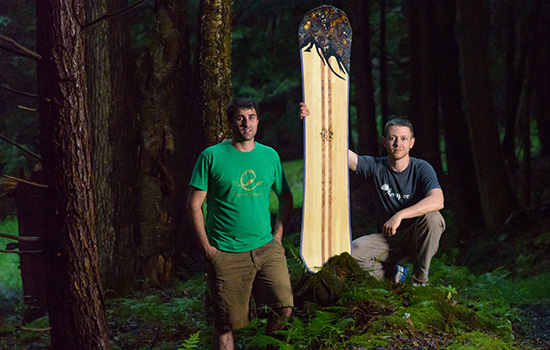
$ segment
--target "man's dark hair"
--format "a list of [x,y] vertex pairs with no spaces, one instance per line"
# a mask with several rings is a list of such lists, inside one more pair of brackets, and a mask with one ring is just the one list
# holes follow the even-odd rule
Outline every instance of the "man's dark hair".
[[395,117],[397,118],[390,119],[385,125],[384,130],[384,138],[385,136],[386,138],[388,129],[393,126],[402,126],[407,127],[410,129],[411,133],[411,137],[414,137],[414,132],[412,123],[408,119],[399,117]]
[[259,111],[258,106],[252,99],[246,98],[235,98],[227,105],[226,112],[227,117],[229,121],[231,123],[236,112],[240,109],[250,109],[254,108],[257,116],[259,115]]

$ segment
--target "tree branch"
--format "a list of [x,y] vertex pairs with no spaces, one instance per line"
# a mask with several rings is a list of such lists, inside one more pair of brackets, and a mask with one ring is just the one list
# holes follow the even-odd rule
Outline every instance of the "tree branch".
[[43,58],[39,54],[21,45],[14,40],[1,34],[0,35],[0,40],[6,42],[15,48],[16,49],[11,49],[8,47],[0,46],[1,47],[5,49],[15,53],[23,56],[32,58],[37,59],[37,60]]
[[38,332],[47,332],[51,330],[52,328],[53,327],[39,328],[31,328],[22,326],[18,327],[22,330]]
[[14,251],[4,250],[0,250],[0,253],[17,254],[36,254],[44,252],[42,250],[36,251]]
[[21,105],[17,105],[17,107],[23,110],[29,111],[32,112],[37,112],[38,110],[38,109],[30,107],[23,106]]
[[37,242],[43,239],[39,237],[27,236],[18,236],[4,233],[0,233],[0,237],[5,238],[12,239],[17,241],[28,242]]
[[48,188],[48,186],[43,184],[41,184],[18,178],[3,174],[2,176],[8,179],[16,182],[23,183],[33,186],[44,188]]
[[107,14],[96,19],[84,25],[82,29],[84,30],[98,23],[99,22],[110,18],[130,11],[142,5],[145,1],[146,0],[141,0],[136,3],[136,4],[132,5],[129,7],[122,10]]
[[0,86],[0,89],[8,91],[25,96],[30,97],[38,98],[38,95],[36,94],[29,93],[17,90],[4,86]]
[[39,155],[33,152],[26,149],[22,146],[4,136],[5,135],[0,134],[0,139],[1,139],[10,144],[14,146],[22,151],[28,155],[32,156],[40,160],[41,158]]

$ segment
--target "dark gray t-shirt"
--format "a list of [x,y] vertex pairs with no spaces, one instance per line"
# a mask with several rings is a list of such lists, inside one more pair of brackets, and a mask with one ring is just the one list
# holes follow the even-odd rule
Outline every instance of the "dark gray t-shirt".
[[[365,176],[368,186],[372,186],[378,222],[377,221],[378,230],[381,232],[382,225],[399,210],[413,205],[423,199],[430,190],[437,188],[441,188],[434,170],[430,164],[423,160],[411,157],[409,165],[403,172],[395,172],[388,167],[388,157],[358,156],[358,161],[356,173]],[[404,228],[412,223],[414,219],[403,220],[400,228]]]

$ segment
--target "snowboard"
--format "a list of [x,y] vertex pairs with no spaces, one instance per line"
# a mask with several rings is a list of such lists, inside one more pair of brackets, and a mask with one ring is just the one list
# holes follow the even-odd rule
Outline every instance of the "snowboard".
[[310,115],[304,119],[304,178],[303,209],[300,254],[307,269],[315,274],[330,257],[346,252],[351,253],[351,235],[349,205],[348,133],[349,77],[352,31],[346,13],[334,7],[326,5],[315,8],[306,14],[299,28],[299,38],[302,75],[303,99],[310,111]]

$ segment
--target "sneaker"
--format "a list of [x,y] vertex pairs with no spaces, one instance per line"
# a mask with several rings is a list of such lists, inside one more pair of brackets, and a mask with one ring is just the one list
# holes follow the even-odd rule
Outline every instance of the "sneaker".
[[428,284],[425,282],[420,282],[416,281],[413,277],[412,282],[412,286],[415,287],[424,287]]
[[407,268],[403,266],[399,265],[396,265],[397,271],[394,277],[394,282],[397,283],[404,282],[406,278],[407,272]]

